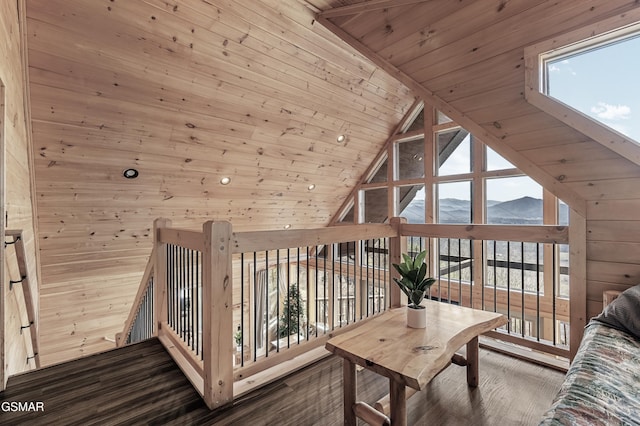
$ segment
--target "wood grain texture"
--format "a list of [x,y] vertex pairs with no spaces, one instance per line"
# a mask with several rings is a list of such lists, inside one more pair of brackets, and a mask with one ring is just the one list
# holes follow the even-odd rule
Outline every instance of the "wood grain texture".
[[[587,229],[585,235],[587,247],[582,256],[586,265],[586,275],[570,285],[581,288],[575,295],[588,300],[578,302],[582,323],[585,307],[589,313],[599,312],[600,296],[590,296],[607,286],[617,289],[638,282],[640,260],[627,251],[640,242],[636,221],[632,213],[640,197],[639,189],[638,145],[612,138],[603,144],[588,136],[602,134],[598,125],[567,121],[559,108],[543,112],[526,101],[525,75],[535,71],[525,60],[525,49],[533,45],[556,47],[573,40],[571,35],[581,33],[584,37],[630,23],[638,12],[637,2],[623,0],[609,2],[598,0],[579,2],[511,1],[498,3],[483,1],[447,3],[447,14],[426,13],[430,3],[411,6],[401,6],[386,10],[361,11],[347,18],[330,19],[334,31],[353,44],[356,40],[374,61],[387,61],[409,87],[420,89],[426,99],[431,98],[438,102],[436,106],[463,125],[472,125],[473,134],[585,216]],[[332,7],[342,11],[355,1],[317,1],[312,3],[323,11],[320,16],[330,16]],[[576,324],[571,335],[579,336],[582,325]],[[560,193],[566,188],[573,197]]]
[[[0,401],[21,400],[44,401],[45,413],[15,414],[16,418],[1,417],[0,424],[26,422],[30,424],[126,424],[149,423],[157,424],[248,425],[263,424],[304,425],[308,424],[343,425],[342,398],[342,361],[336,357],[329,357],[296,373],[280,379],[235,401],[232,407],[211,412],[156,339],[143,343],[12,377],[7,390],[0,395]],[[548,408],[564,377],[563,373],[497,353],[480,349],[482,372],[478,389],[468,388],[463,368],[449,368],[433,380],[426,390],[415,395],[407,402],[407,419],[409,424],[427,424],[437,418],[438,424],[450,426],[463,424],[473,426],[500,424],[537,425],[541,415]],[[359,384],[358,399],[372,403],[388,392],[388,380],[367,370],[356,372]]]
[[0,251],[0,299],[0,383],[1,390],[9,376],[33,368],[33,361],[26,361],[33,354],[28,343],[29,333],[20,333],[22,326],[28,324],[24,309],[22,289],[17,287],[11,292],[8,280],[20,279],[21,274],[18,270],[15,254],[11,248],[4,249],[5,229],[21,230],[23,234],[22,241],[25,251],[25,267],[30,280],[30,289],[33,296],[34,308],[38,311],[39,287],[37,233],[35,221],[36,215],[32,197],[32,159],[30,137],[28,92],[24,59],[26,55],[26,47],[22,36],[24,28],[24,17],[19,11],[24,12],[24,1],[1,3],[0,8],[0,36],[3,41],[0,45],[0,140]]
[[[299,2],[175,1],[99,2],[28,0],[27,5],[28,33],[36,182],[43,275],[42,290],[44,336],[43,363],[54,363],[105,348],[104,335],[114,336],[126,318],[151,250],[151,226],[156,217],[168,218],[178,229],[197,230],[208,220],[232,220],[235,231],[318,227],[326,225],[413,101],[413,95],[331,34],[316,32],[313,12]],[[122,178],[122,171],[130,166],[138,169],[141,175],[133,181]],[[231,185],[219,185],[221,176],[231,176]],[[345,144],[335,142],[338,134],[348,135]]]
[[[628,0],[469,2],[432,1],[370,2],[371,10],[355,0],[253,1],[144,0],[139,2],[26,0],[27,31],[21,35],[17,11],[10,2],[2,6],[0,29],[5,38],[0,76],[5,87],[6,193],[7,226],[25,230],[30,274],[39,280],[43,364],[53,363],[110,348],[104,337],[119,331],[127,315],[151,251],[152,220],[158,217],[169,218],[176,227],[194,230],[210,219],[232,221],[236,230],[301,229],[327,225],[357,186],[417,95],[319,24],[314,13],[347,6],[331,22],[405,73],[414,83],[474,126],[475,135],[584,214],[587,201],[587,283],[607,283],[613,287],[637,281],[639,260],[629,259],[627,249],[640,241],[629,207],[638,201],[638,165],[526,103],[524,48],[578,29],[600,28],[598,23],[638,8],[636,2]],[[20,58],[21,36],[28,41],[28,88]],[[120,176],[127,166],[140,170],[139,178],[130,182]],[[592,203],[602,200],[630,202],[600,209]],[[612,273],[618,257],[624,260],[621,274]],[[219,186],[221,176],[232,176],[231,185]],[[336,143],[337,134],[348,135],[344,144]],[[33,127],[33,147],[29,146],[29,127]],[[609,250],[594,249],[602,242]]]
[[449,363],[457,350],[479,334],[506,324],[506,317],[500,314],[477,310],[426,300],[424,304],[426,311],[428,325],[426,329],[411,329],[406,326],[406,307],[393,309],[371,320],[350,332],[336,337],[328,341],[326,347],[331,352],[405,386],[421,390]]

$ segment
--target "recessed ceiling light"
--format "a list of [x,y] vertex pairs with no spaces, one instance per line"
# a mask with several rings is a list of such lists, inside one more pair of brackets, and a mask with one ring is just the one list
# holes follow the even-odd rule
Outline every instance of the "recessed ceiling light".
[[284,229],[288,229],[292,226],[290,224],[286,224],[285,226],[284,224]]
[[345,141],[346,140],[346,136],[341,134],[342,135],[338,135],[337,140],[338,143],[341,143]]
[[315,189],[316,185],[315,184],[311,184],[308,186],[308,190],[312,190]]
[[222,177],[220,180],[220,184],[224,185],[228,185],[230,183],[231,179],[230,177]]
[[123,171],[123,176],[128,179],[133,179],[138,177],[140,175],[139,174],[138,170],[132,168],[128,168]]

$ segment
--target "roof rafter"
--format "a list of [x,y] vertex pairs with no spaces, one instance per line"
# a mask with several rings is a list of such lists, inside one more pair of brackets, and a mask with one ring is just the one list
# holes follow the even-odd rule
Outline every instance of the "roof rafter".
[[430,0],[369,0],[364,2],[356,4],[333,8],[320,13],[319,16],[325,18],[332,18],[366,12],[393,7],[404,6],[419,3],[423,3]]

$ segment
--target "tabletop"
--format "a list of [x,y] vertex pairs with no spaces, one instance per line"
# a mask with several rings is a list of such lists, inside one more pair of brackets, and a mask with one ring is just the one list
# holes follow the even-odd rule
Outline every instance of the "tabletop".
[[444,368],[450,363],[452,357],[458,349],[479,335],[507,323],[506,317],[499,313],[489,312],[425,299],[423,303],[427,311],[427,327],[423,329],[414,329],[406,326],[406,307],[391,309],[348,332],[332,338],[327,342],[326,347],[329,351],[384,376],[417,390],[421,390]]

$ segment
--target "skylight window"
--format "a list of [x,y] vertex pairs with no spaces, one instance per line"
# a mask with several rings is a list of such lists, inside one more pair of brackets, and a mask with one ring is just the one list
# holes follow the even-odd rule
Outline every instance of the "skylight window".
[[587,46],[574,47],[570,46],[543,56],[543,91],[549,96],[556,99],[599,122],[636,141],[640,141],[640,86],[637,82],[637,74],[640,67],[640,30],[616,36],[609,35],[596,40]]

